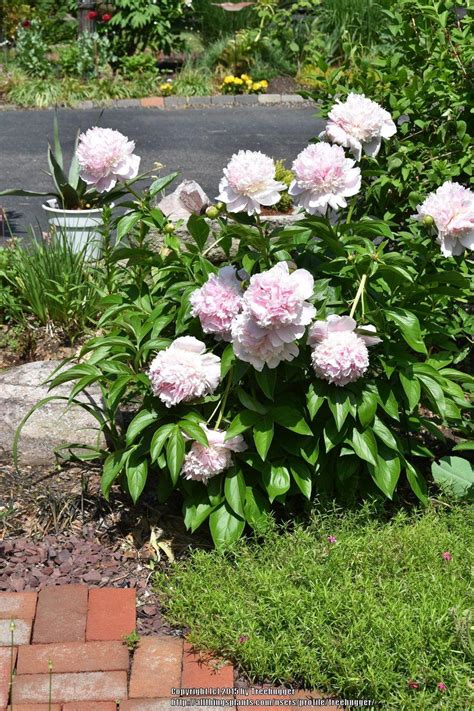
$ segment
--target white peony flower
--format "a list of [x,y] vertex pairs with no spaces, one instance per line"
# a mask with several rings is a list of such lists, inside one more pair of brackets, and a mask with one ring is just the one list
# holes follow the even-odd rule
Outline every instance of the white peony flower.
[[361,175],[359,167],[354,167],[356,162],[346,157],[343,148],[323,143],[308,145],[297,157],[292,166],[295,177],[289,188],[289,194],[293,196],[295,202],[311,214],[325,214],[329,207],[335,210],[348,206],[345,198],[355,195],[360,189],[361,183]]
[[277,204],[281,199],[280,191],[287,189],[284,184],[275,180],[275,165],[272,159],[260,152],[239,150],[238,154],[234,154],[224,171],[224,176],[219,185],[219,194],[216,199],[225,203],[229,212],[245,212],[250,215],[259,214],[262,206],[271,206]]
[[382,138],[389,138],[396,133],[396,126],[389,112],[384,109],[377,103],[360,94],[350,93],[345,102],[339,102],[335,104],[329,113],[326,128],[319,137],[348,148],[356,160],[360,160],[363,151],[370,156],[376,156],[380,150]]
[[447,257],[461,255],[465,249],[474,250],[474,193],[458,183],[447,181],[434,192],[429,194],[425,201],[417,207],[417,214],[414,218],[420,221],[431,216],[438,231],[438,236],[437,240],[440,245],[442,254]]
[[80,177],[89,185],[93,185],[98,192],[106,192],[112,189],[118,181],[133,179],[137,176],[140,162],[140,157],[134,154],[135,143],[118,131],[107,128],[94,127],[80,135],[76,153],[77,158],[80,168]]

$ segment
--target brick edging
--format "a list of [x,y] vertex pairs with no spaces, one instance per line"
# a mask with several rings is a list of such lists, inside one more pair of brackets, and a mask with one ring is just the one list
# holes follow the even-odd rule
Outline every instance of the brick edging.
[[[267,106],[271,106],[284,104],[306,106],[313,105],[313,101],[305,99],[298,94],[256,94],[254,95],[223,95],[201,96],[170,96],[166,97],[154,96],[138,99],[123,99],[94,102],[89,100],[77,102],[74,106],[64,108],[85,110],[99,108],[136,108],[140,107],[164,110],[170,110],[200,108],[220,108]],[[40,110],[36,107],[23,107],[12,104],[0,104],[0,110]],[[46,107],[46,110],[56,107]]]

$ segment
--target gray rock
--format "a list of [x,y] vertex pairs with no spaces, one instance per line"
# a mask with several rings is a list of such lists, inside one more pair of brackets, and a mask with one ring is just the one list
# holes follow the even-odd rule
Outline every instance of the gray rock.
[[210,205],[210,199],[198,183],[193,180],[184,180],[178,186],[175,191],[166,196],[159,202],[158,207],[170,220],[176,221],[182,219],[187,221],[192,214],[200,215],[204,209]]
[[[67,407],[65,400],[54,400],[49,402],[31,416],[23,428],[18,447],[19,460],[23,465],[50,464],[55,461],[54,449],[64,444],[79,443],[92,446],[105,444],[102,433],[98,429],[98,421],[78,404]],[[6,461],[11,458],[14,435],[21,421],[40,400],[51,395],[55,395],[68,397],[72,383],[66,383],[49,392],[44,383],[62,361],[38,361],[11,368],[0,374],[0,410],[2,414],[2,425],[0,429],[0,460]],[[100,392],[98,388],[90,387],[86,393],[77,397],[82,402],[100,404]]]

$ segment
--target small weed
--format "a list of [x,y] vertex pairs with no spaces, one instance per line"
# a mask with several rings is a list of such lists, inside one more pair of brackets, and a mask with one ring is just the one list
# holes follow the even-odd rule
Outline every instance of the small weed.
[[122,637],[123,642],[131,653],[134,653],[138,646],[140,642],[141,638],[137,632],[138,631],[134,630],[130,633]]

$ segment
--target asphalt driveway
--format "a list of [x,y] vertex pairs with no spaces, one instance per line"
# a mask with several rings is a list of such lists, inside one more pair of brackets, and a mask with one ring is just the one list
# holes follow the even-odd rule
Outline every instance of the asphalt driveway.
[[[62,109],[58,111],[61,139],[66,157],[71,155],[76,131],[99,125],[115,128],[136,141],[136,152],[142,157],[141,170],[151,169],[155,161],[160,161],[168,172],[179,171],[183,177],[196,179],[211,198],[215,197],[222,169],[235,151],[242,149],[260,150],[277,159],[285,159],[289,165],[298,152],[322,129],[322,122],[311,107],[291,107],[283,106],[239,107],[164,111],[142,108],[117,108],[84,110]],[[47,190],[50,184],[48,176],[43,171],[47,170],[46,153],[48,138],[52,136],[53,111],[17,110],[0,111],[0,190],[15,187],[32,190]],[[40,198],[9,197],[0,199],[0,206],[6,209],[10,226],[16,235],[25,235],[29,224],[43,230],[46,226]]]

